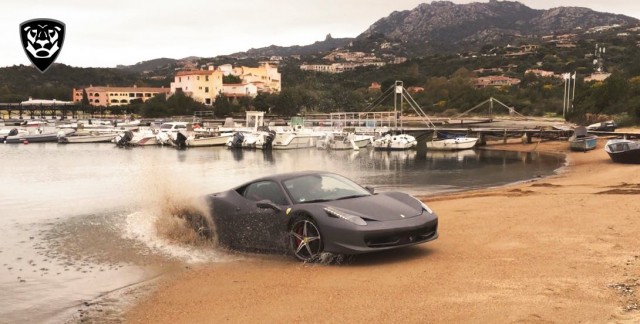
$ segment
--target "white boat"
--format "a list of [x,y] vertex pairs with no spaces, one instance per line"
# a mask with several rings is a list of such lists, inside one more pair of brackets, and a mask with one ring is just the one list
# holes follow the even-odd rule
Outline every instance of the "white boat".
[[31,133],[27,134],[21,133],[11,136],[7,136],[4,141],[6,143],[24,143],[47,142],[57,142],[59,136],[68,136],[76,131],[73,129],[56,130],[54,129],[50,130],[46,130],[42,128],[38,128],[36,132]]
[[184,141],[186,147],[196,147],[217,146],[221,146],[226,145],[227,141],[233,136],[233,133],[217,133],[219,134],[212,133],[208,135],[202,134],[195,134],[193,133],[186,136],[180,131],[177,135],[177,141],[180,142],[180,136],[185,137]]
[[186,122],[166,122],[162,124],[161,124],[159,128],[160,133],[161,132],[170,133],[176,133],[179,131],[183,130],[187,130],[187,125],[190,123]]
[[141,122],[140,120],[127,120],[123,121],[118,121],[114,122],[114,123],[116,127],[127,128],[136,128],[140,126]]
[[114,128],[113,123],[109,120],[91,119],[87,119],[89,120],[79,120],[75,123],[70,124],[71,128],[84,129],[97,129]]
[[82,135],[60,136],[58,138],[58,143],[65,143],[63,144],[72,143],[99,143],[112,142],[117,134],[115,133],[99,134],[94,134]]
[[321,149],[336,150],[358,150],[366,147],[373,142],[373,136],[365,135],[359,135],[352,133],[348,133],[340,132],[338,133],[330,133],[328,134],[317,142],[317,147]]
[[29,131],[23,128],[3,128],[5,129],[0,129],[0,142],[4,143],[6,138],[9,136],[21,136],[28,135]]
[[417,143],[415,137],[406,134],[392,135],[388,134],[383,137],[377,139],[373,142],[373,146],[375,150],[408,150],[416,147]]
[[[193,131],[188,128],[189,122],[166,122],[161,124],[159,128],[153,130],[156,135],[157,144],[162,145],[169,145],[181,147],[185,147],[184,140],[188,137],[187,132],[191,133]],[[183,132],[183,138],[178,139],[178,133]]]
[[309,129],[305,129],[300,126],[296,126],[292,131],[285,131],[281,130],[277,131],[272,144],[272,149],[299,149],[316,147],[318,140],[326,134],[322,132],[316,132]]
[[479,139],[474,137],[455,137],[457,138],[445,139],[435,139],[426,143],[427,149],[434,150],[464,150],[473,148],[476,144]]
[[126,131],[122,133],[115,136],[114,141],[119,146],[144,146],[159,145],[156,132],[150,129],[146,130],[138,131],[139,132]]
[[613,139],[608,141],[605,145],[605,150],[613,162],[620,163],[636,164],[640,164],[640,142],[624,139]]
[[570,149],[573,151],[580,151],[585,152],[589,150],[592,150],[596,148],[597,144],[598,137],[592,134],[588,134],[587,128],[583,126],[578,126],[574,131],[574,133],[568,140],[570,144]]
[[235,133],[227,139],[226,146],[230,148],[235,148],[268,149],[272,148],[273,141],[276,136],[276,131],[266,131],[246,132],[240,131]]

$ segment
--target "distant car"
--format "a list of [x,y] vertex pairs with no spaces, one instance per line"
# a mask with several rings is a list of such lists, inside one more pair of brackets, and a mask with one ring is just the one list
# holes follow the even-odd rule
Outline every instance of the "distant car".
[[436,214],[425,204],[408,194],[397,192],[374,193],[372,188],[365,188],[346,178],[337,174],[325,172],[308,171],[275,175],[257,179],[230,190],[206,196],[210,206],[219,243],[229,248],[267,250],[287,252],[301,261],[314,261],[324,252],[351,255],[403,247],[431,241],[438,237],[438,220]]

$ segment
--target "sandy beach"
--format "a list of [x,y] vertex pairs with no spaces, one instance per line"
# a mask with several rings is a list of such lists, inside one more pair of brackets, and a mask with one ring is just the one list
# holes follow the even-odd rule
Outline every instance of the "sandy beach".
[[358,256],[345,264],[301,264],[289,257],[277,255],[251,255],[241,261],[204,265],[190,268],[163,279],[152,293],[139,299],[126,315],[126,321],[134,323],[238,323],[326,322],[423,323],[439,322],[492,323],[571,323],[640,322],[637,287],[640,283],[640,199],[640,166],[613,164],[603,149],[604,140],[600,140],[597,150],[586,153],[568,152],[568,142],[548,142],[524,145],[520,144],[492,145],[492,149],[556,152],[568,154],[569,168],[557,176],[498,188],[444,195],[420,197],[439,215],[440,237],[436,241],[395,251]]

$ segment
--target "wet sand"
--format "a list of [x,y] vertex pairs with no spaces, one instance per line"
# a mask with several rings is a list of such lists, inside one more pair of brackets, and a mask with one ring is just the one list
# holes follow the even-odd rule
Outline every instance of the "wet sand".
[[638,322],[640,318],[636,289],[640,281],[640,199],[640,166],[613,164],[602,148],[604,139],[595,151],[584,153],[569,152],[567,142],[547,142],[525,145],[518,144],[492,145],[496,149],[568,153],[570,167],[558,176],[503,187],[455,194],[421,197],[440,217],[440,237],[436,241],[395,251],[359,256],[347,263],[336,265],[300,264],[285,256],[260,255],[240,261],[199,266],[163,279],[150,295],[144,297],[125,315],[128,322],[158,323],[277,322],[402,322],[416,323],[441,322],[515,323]]

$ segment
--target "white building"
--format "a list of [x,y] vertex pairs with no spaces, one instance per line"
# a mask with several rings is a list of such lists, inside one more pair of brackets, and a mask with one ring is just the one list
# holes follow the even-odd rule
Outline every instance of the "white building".
[[240,84],[223,84],[223,94],[228,97],[238,98],[239,97],[256,97],[258,93],[258,88],[255,84],[249,83],[244,83]]

